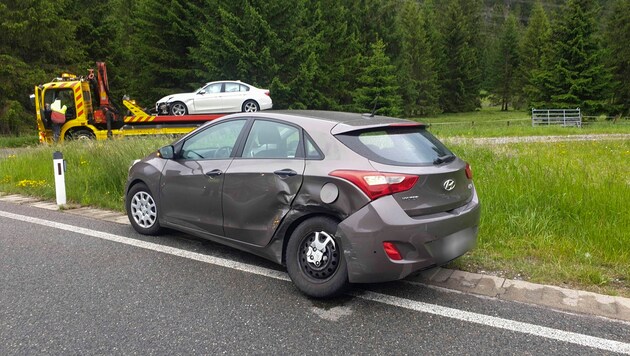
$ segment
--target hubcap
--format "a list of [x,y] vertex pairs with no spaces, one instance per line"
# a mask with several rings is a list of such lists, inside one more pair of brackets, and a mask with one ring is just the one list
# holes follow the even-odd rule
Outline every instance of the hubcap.
[[181,104],[176,104],[172,106],[172,111],[173,115],[180,116],[184,115],[186,111],[184,106]]
[[332,276],[338,268],[340,255],[333,236],[323,231],[316,232],[304,239],[300,251],[299,261],[302,269],[307,275],[315,279],[323,280]]
[[257,105],[253,102],[247,102],[245,105],[245,112],[256,112],[257,110]]
[[130,206],[132,216],[134,220],[140,227],[145,228],[149,228],[155,224],[157,217],[157,208],[155,203],[151,195],[146,192],[142,191],[135,194],[132,198]]

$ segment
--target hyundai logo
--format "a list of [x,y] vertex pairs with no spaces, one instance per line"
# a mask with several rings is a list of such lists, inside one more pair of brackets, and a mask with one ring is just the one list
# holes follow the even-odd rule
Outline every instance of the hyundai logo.
[[443,188],[447,191],[452,191],[455,187],[456,184],[454,180],[453,179],[449,179],[443,182]]

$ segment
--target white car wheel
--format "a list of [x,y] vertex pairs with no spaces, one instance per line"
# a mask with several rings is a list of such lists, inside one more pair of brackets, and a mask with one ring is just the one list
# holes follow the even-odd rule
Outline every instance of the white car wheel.
[[242,111],[245,112],[255,112],[259,111],[259,107],[257,103],[253,100],[247,100],[243,105]]
[[170,108],[171,114],[172,115],[176,116],[180,116],[188,114],[188,112],[187,108],[185,104],[181,102],[176,102],[172,103]]

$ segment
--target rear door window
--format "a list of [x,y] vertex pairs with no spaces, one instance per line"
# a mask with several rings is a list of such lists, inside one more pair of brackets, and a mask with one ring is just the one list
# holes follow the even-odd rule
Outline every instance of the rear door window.
[[296,158],[300,144],[300,130],[296,127],[273,121],[260,120],[256,120],[253,125],[245,145],[244,151],[242,156],[248,158],[274,158],[278,159],[287,158]]
[[373,129],[354,131],[342,134],[336,136],[339,140],[352,150],[365,157],[376,162],[395,165],[432,165],[441,157],[453,156],[452,153],[436,138],[423,127],[419,126],[412,127],[384,127]]

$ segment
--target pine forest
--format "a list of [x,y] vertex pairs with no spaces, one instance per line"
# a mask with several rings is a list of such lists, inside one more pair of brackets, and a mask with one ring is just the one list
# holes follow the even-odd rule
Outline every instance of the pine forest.
[[192,91],[207,82],[217,80],[239,80],[271,91],[275,109],[316,109],[367,112],[413,118],[444,113],[474,111],[486,102],[506,110],[527,110],[532,107],[579,108],[589,115],[628,115],[630,111],[630,0],[219,0],[0,0],[0,134],[16,134],[33,126],[33,109],[28,98],[34,87],[66,72],[83,75],[98,61],[106,62],[113,96],[129,95],[145,107],[152,107],[157,99],[167,94]]

